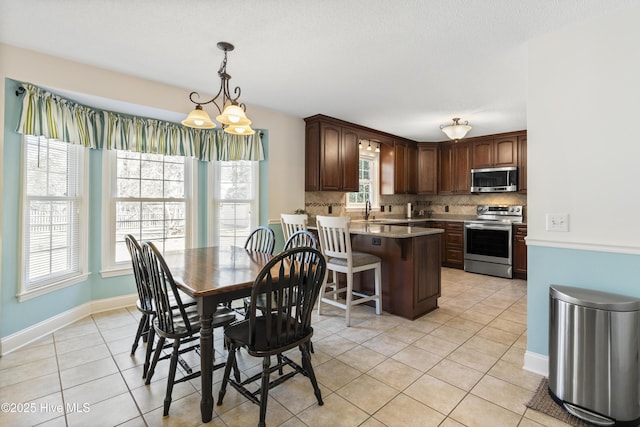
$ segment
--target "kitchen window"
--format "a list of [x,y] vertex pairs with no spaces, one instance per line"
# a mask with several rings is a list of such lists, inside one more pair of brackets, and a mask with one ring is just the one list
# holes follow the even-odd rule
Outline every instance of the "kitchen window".
[[359,163],[359,191],[355,192],[347,193],[347,202],[346,204],[347,210],[364,210],[366,201],[370,201],[372,208],[379,208],[379,161],[377,153],[368,153],[366,154],[360,154]]
[[25,135],[23,147],[23,172],[22,189],[23,211],[22,240],[22,275],[19,296],[20,302],[85,280],[87,276],[87,179],[85,175],[87,158],[87,150],[83,147],[54,139]]
[[191,247],[193,229],[196,222],[192,217],[196,210],[193,199],[192,159],[180,156],[173,156],[115,150],[105,151],[104,182],[109,187],[104,190],[103,205],[106,209],[104,217],[109,219],[108,225],[103,228],[103,276],[126,274],[130,271],[130,257],[124,241],[125,235],[132,234],[139,242],[150,240],[163,252]]
[[211,204],[211,211],[209,227],[209,244],[224,246],[243,246],[251,231],[258,225],[259,201],[259,161],[212,161],[209,168],[209,187],[212,195]]

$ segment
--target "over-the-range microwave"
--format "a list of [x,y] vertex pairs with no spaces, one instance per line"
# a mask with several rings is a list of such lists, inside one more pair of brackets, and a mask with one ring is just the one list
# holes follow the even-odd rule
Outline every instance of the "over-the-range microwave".
[[471,169],[471,193],[488,193],[511,192],[517,191],[517,167],[500,167],[498,168],[491,168]]

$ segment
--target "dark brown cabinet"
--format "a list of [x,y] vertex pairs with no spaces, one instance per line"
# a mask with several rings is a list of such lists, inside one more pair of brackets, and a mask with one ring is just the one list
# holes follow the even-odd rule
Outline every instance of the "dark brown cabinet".
[[442,237],[441,252],[442,266],[460,269],[464,269],[464,223],[459,221],[429,221],[428,227],[444,229]]
[[347,127],[329,120],[323,120],[315,116],[307,119],[305,147],[305,191],[338,191],[353,192],[358,191],[359,184],[358,169],[359,164],[358,133],[356,129]]
[[439,164],[439,177],[438,194],[470,194],[471,145],[467,143],[445,143],[440,145],[438,150]]
[[[437,299],[441,293],[441,266],[440,251],[442,234],[437,234],[398,239],[384,237],[378,238],[367,235],[357,235],[352,235],[352,247],[354,251],[365,252],[379,256],[382,260],[382,302],[384,311],[407,318],[412,320],[428,312],[437,308]],[[355,275],[354,280],[354,289],[371,293],[374,281],[372,271],[366,271]]]
[[507,136],[493,139],[485,139],[477,140],[472,143],[473,150],[472,157],[472,167],[475,168],[518,166],[518,140],[517,136]]
[[433,195],[437,194],[438,172],[438,147],[436,143],[419,143],[417,149],[418,153],[417,186],[417,193],[423,195]]
[[464,247],[463,222],[445,221],[445,245],[443,263],[444,266],[462,269],[464,266]]
[[520,193],[527,193],[527,135],[522,136],[518,137],[518,189]]
[[381,174],[380,191],[382,195],[401,194],[415,194],[417,187],[417,148],[414,142],[395,140],[392,145],[386,144],[381,144],[380,165]]
[[527,225],[514,225],[513,234],[513,269],[514,277],[523,279],[527,279],[527,248],[525,239],[527,235]]
[[445,225],[444,221],[429,221],[427,225],[428,228],[436,228],[445,230],[445,231],[442,235],[441,240],[441,246],[440,250],[441,254],[441,261],[443,264],[446,256],[446,246],[445,248],[446,236],[445,237],[446,232]]

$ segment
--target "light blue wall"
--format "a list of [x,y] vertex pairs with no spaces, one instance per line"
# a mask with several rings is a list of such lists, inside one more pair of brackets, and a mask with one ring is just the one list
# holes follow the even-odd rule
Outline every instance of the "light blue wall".
[[625,295],[640,297],[640,255],[623,254],[591,251],[532,246],[528,247],[528,332],[528,350],[541,355],[548,355],[548,342],[549,286],[553,284],[584,288]]
[[[19,272],[20,192],[19,184],[21,180],[21,135],[15,131],[21,108],[21,98],[14,96],[19,83],[10,79],[5,79],[5,104],[4,155],[1,160],[4,186],[2,209],[2,273],[0,289],[0,337],[5,337],[57,315],[91,301],[132,294],[136,293],[133,276],[129,275],[103,279],[100,274],[101,264],[102,232],[102,150],[90,150],[89,161],[89,240],[88,247],[90,276],[87,281],[19,303],[16,297],[19,288],[18,281]],[[208,188],[207,163],[197,161],[198,199],[198,235],[196,246],[206,246],[207,242]],[[260,162],[260,224],[267,224],[268,206],[268,160]],[[265,148],[265,157],[268,159],[268,132],[264,131],[263,144]]]
[[[94,274],[85,283],[77,284],[49,294],[45,297],[39,297],[19,303],[16,297],[18,290],[19,267],[20,197],[19,184],[21,180],[21,137],[14,129],[20,114],[20,99],[14,95],[18,84],[6,78],[5,83],[5,104],[4,155],[2,161],[2,168],[4,187],[2,208],[3,212],[2,232],[3,236],[2,261],[0,325],[0,337],[6,336],[77,306],[91,301],[93,288],[91,284]],[[94,236],[96,210],[99,206],[90,208],[91,228],[91,235]],[[113,290],[122,289],[123,284],[117,284]],[[94,257],[90,257],[90,263],[95,265]],[[91,156],[91,163],[95,163],[95,156]],[[91,181],[96,177],[90,176]]]

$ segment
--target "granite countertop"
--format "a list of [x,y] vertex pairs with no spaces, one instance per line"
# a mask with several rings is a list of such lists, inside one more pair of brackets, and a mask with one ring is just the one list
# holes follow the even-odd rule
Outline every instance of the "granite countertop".
[[392,238],[408,238],[443,233],[444,229],[422,227],[414,226],[394,225],[378,223],[356,222],[352,221],[349,228],[351,234],[368,235]]
[[[363,219],[356,219],[352,220],[352,224],[360,223],[381,224],[391,225],[399,223],[405,224],[409,222],[410,226],[413,223],[423,223],[427,221],[448,221],[455,222],[474,221],[478,218],[474,215],[446,214],[435,214],[429,217],[414,217],[410,219],[406,218],[390,217],[382,217],[366,221]],[[526,221],[511,223],[515,225],[527,225]]]
[[[380,237],[395,238],[408,238],[444,233],[444,229],[420,227],[418,226],[394,225],[389,223],[385,220],[352,220],[349,226],[350,234],[364,235],[368,235]],[[317,230],[315,220],[310,220],[308,226],[309,229]],[[406,220],[398,220],[395,222],[405,224],[410,221]],[[414,222],[425,222],[424,218],[423,220]]]

